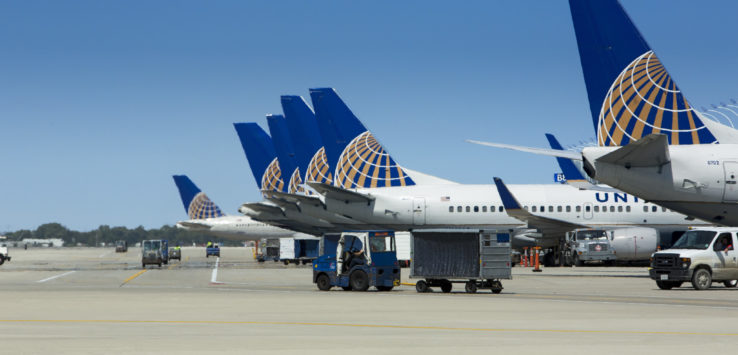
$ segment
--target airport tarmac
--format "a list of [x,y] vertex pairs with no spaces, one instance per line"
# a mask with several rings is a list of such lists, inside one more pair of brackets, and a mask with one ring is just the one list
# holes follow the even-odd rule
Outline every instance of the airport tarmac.
[[[738,290],[717,286],[704,292],[685,287],[668,291],[658,290],[644,267],[609,267],[549,268],[538,274],[520,266],[513,269],[514,280],[503,280],[504,291],[496,296],[485,290],[475,294],[463,294],[463,285],[455,285],[454,293],[416,293],[414,286],[402,286],[390,292],[318,291],[311,279],[311,267],[268,262],[261,264],[253,260],[250,248],[223,248],[219,259],[205,257],[204,248],[183,248],[182,261],[141,270],[139,249],[131,247],[127,253],[115,253],[112,248],[10,249],[12,261],[0,266],[0,292],[3,302],[0,311],[0,348],[5,353],[201,353],[205,352],[234,353],[438,353],[482,351],[559,354],[594,352],[680,353],[725,350],[738,341]],[[409,283],[408,270],[403,268],[403,281]]]

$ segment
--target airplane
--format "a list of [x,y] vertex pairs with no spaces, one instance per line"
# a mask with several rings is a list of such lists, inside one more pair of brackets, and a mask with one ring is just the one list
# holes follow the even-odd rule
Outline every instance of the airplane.
[[290,237],[303,239],[314,238],[313,236],[273,226],[269,224],[253,220],[247,216],[235,215],[225,215],[220,208],[185,175],[174,175],[173,178],[178,189],[186,212],[191,219],[177,222],[176,227],[191,231],[202,232],[226,239],[240,241],[257,241],[263,238],[286,238]]
[[[537,245],[556,250],[565,232],[580,228],[621,228],[646,226],[661,234],[664,240],[670,240],[695,222],[682,215],[656,206],[624,193],[618,192],[583,190],[567,185],[509,185],[508,187],[529,211],[547,223],[525,222],[507,215],[495,185],[474,185],[460,184],[405,169],[394,160],[348,108],[333,89],[311,89],[311,96],[325,149],[326,161],[334,167],[332,183],[307,180],[306,184],[320,194],[320,209],[305,206],[298,212],[310,216],[320,216],[333,223],[325,211],[362,223],[400,231],[443,228],[468,229],[493,228],[514,230],[513,242],[516,246]],[[279,192],[265,192],[265,196],[271,201],[290,195],[300,207],[307,197]],[[549,258],[556,258],[553,252]]]
[[579,152],[566,152],[475,141],[473,143],[581,160],[588,176],[608,185],[670,209],[714,223],[738,227],[738,130],[715,121],[695,110],[689,103],[619,3],[615,0],[597,1],[569,0],[598,146],[584,148]]

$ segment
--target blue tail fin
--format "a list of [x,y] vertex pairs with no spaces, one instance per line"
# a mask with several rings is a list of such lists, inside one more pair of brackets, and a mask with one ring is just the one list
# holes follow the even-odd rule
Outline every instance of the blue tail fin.
[[284,182],[282,178],[278,160],[276,154],[272,140],[266,132],[256,123],[248,122],[250,123],[233,123],[257,184],[260,190],[279,191],[284,191]]
[[296,193],[302,181],[300,177],[300,173],[295,162],[295,150],[292,143],[292,139],[290,135],[285,117],[281,115],[267,115],[267,121],[279,163],[279,168],[284,174],[283,180],[289,181],[287,191],[291,193]]
[[332,87],[331,88],[310,89],[310,93],[320,132],[324,144],[329,166],[335,167],[333,185],[344,188],[360,188],[415,185],[415,183],[405,171],[399,166],[340,98]]
[[651,49],[617,0],[569,0],[570,7],[595,130],[599,146],[622,146],[653,133],[665,134],[671,144],[697,144],[714,143],[716,139],[684,97],[664,67]]
[[219,207],[212,202],[186,175],[173,175],[173,178],[177,186],[186,212],[190,219],[202,219],[207,218],[220,217],[224,215],[221,211]]
[[[281,101],[293,147],[295,151],[295,160],[300,172],[301,183],[308,181],[315,181],[328,184],[332,183],[332,174],[329,170],[325,156],[325,151],[315,115],[302,97],[298,96],[282,96]],[[301,188],[296,188],[296,191],[301,191]],[[290,189],[292,189],[292,183],[290,183]],[[311,164],[314,160],[316,164]]]
[[[585,181],[585,178],[576,166],[572,160],[564,158],[558,157],[556,159],[567,181],[572,180],[572,181],[579,180]],[[546,133],[546,136],[552,149],[563,150],[563,148],[556,138],[551,134]]]

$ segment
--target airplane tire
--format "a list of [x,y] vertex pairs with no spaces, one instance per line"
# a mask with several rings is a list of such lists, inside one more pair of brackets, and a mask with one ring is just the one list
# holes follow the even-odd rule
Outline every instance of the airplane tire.
[[468,293],[475,293],[477,292],[477,288],[476,281],[472,280],[469,280],[465,285],[465,291]]
[[736,288],[734,287],[738,286],[738,280],[732,280],[728,281],[724,281],[723,283],[726,288]]

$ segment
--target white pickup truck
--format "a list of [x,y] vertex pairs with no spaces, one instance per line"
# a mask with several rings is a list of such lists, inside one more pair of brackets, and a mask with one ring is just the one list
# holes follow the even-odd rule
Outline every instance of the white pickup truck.
[[738,286],[738,253],[735,249],[738,229],[723,227],[712,227],[710,228],[696,228],[688,231],[669,249],[657,252],[652,255],[649,276],[654,280],[660,289],[669,289],[681,286],[683,282],[689,281],[696,290],[704,290],[710,288],[713,282],[721,282],[726,287],[732,288]]
[[8,249],[6,244],[4,243],[0,243],[0,265],[4,264],[5,261],[9,261],[12,259],[11,258],[8,254]]

